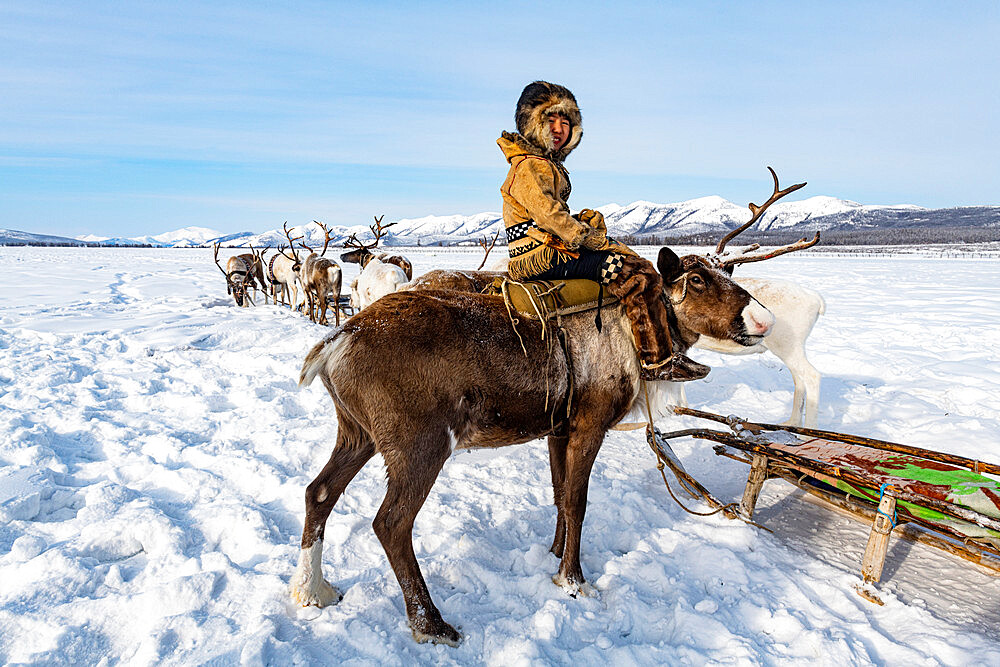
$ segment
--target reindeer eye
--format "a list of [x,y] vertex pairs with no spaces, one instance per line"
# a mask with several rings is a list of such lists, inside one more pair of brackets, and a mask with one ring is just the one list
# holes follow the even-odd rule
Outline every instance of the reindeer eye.
[[700,286],[704,284],[703,279],[698,275],[692,275],[689,280],[694,285]]

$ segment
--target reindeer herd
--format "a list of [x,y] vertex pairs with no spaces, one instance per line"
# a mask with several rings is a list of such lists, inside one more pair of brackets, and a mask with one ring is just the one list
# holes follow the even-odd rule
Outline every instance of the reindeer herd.
[[328,310],[333,307],[335,325],[339,326],[342,314],[349,315],[369,305],[384,295],[402,288],[412,279],[412,264],[405,257],[374,252],[392,222],[383,226],[381,217],[375,217],[375,224],[370,226],[375,241],[363,243],[353,233],[343,246],[350,251],[341,255],[342,261],[360,264],[363,272],[350,286],[350,298],[345,302],[341,297],[343,276],[340,266],[326,255],[331,239],[330,231],[325,224],[314,220],[324,234],[323,248],[317,253],[303,241],[305,234],[294,237],[286,222],[283,229],[288,245],[281,245],[270,259],[266,257],[269,247],[258,250],[250,246],[250,252],[231,256],[223,268],[218,256],[220,244],[213,246],[215,264],[226,278],[227,290],[238,306],[256,305],[253,298],[260,292],[266,304],[270,296],[271,303],[285,305],[305,313],[312,322],[328,325]]

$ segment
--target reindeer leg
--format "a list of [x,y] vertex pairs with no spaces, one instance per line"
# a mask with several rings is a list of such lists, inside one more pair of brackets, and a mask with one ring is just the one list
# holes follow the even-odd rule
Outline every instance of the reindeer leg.
[[550,551],[560,559],[563,555],[566,531],[565,518],[563,507],[564,488],[566,471],[566,452],[569,436],[552,434],[548,438],[548,443],[554,499],[554,503],[557,509],[557,517],[555,535]]
[[322,576],[322,549],[326,522],[335,504],[348,484],[375,453],[374,442],[356,426],[352,426],[341,418],[336,446],[327,464],[306,490],[306,511],[298,566],[291,579],[289,592],[294,600],[301,605],[322,607],[339,602],[342,597],[339,591],[328,583]]
[[783,425],[803,426],[815,428],[821,379],[821,374],[806,358],[804,350],[801,345],[792,350],[776,349],[771,350],[788,368],[792,377],[794,385],[791,413]]
[[[819,371],[806,360],[804,360],[804,368],[800,369],[802,389],[800,402],[803,415],[803,425],[809,428],[816,428],[819,396],[822,376]],[[796,398],[799,393],[799,382],[796,382]]]
[[387,493],[373,523],[374,530],[383,547],[403,593],[410,627],[416,641],[422,643],[428,641],[456,646],[461,642],[461,635],[450,625],[444,621],[431,598],[413,551],[412,538],[413,523],[445,461],[452,451],[446,433],[431,434],[423,433],[416,438],[392,437],[391,451],[382,451],[387,465]]
[[583,428],[577,425],[572,428],[569,438],[566,455],[566,472],[562,502],[565,525],[565,542],[559,572],[552,580],[574,596],[580,594],[589,595],[594,591],[585,580],[580,563],[580,547],[582,526],[586,510],[588,488],[591,471],[604,437],[604,431],[596,428]]

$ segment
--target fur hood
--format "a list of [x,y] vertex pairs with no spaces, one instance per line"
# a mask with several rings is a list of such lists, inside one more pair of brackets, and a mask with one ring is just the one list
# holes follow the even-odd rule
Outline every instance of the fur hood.
[[[518,101],[515,113],[515,123],[519,134],[531,145],[538,149],[543,156],[561,163],[579,143],[582,138],[582,115],[572,92],[560,85],[542,81],[536,81],[525,87]],[[553,149],[553,140],[548,122],[548,116],[553,113],[560,113],[571,122],[571,134],[564,146],[557,150]]]

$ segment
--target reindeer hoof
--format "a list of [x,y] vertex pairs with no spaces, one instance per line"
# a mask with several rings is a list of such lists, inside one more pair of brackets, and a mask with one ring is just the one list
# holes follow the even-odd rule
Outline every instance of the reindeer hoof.
[[313,606],[321,608],[337,604],[342,600],[343,596],[339,590],[322,578],[317,581],[292,581],[289,591],[291,596],[296,603],[304,607]]
[[453,647],[458,647],[462,641],[463,637],[456,629],[447,623],[440,619],[436,622],[432,622],[426,619],[421,619],[419,623],[410,622],[410,626],[413,637],[419,643],[423,643],[430,642],[436,644],[444,644]]
[[577,581],[569,578],[561,574],[558,574],[552,577],[553,583],[560,587],[572,597],[590,597],[595,598],[599,597],[598,590],[584,580]]

